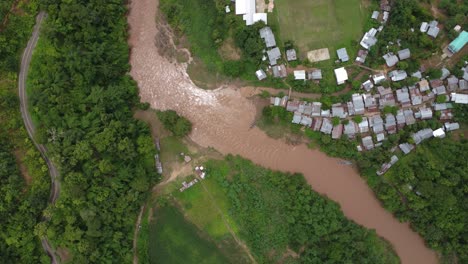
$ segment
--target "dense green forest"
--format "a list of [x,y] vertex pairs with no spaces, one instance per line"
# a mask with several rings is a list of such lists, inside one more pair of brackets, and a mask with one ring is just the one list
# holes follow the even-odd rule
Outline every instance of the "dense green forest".
[[[47,167],[33,144],[29,139],[27,132],[24,128],[19,109],[19,101],[17,95],[17,72],[19,64],[21,51],[25,46],[34,25],[34,19],[37,12],[36,1],[1,1],[0,6],[0,19],[3,23],[0,27],[0,138],[0,256],[2,263],[46,263],[51,261],[43,251],[39,238],[36,234],[35,230],[42,217],[42,212],[46,207],[50,187]],[[13,8],[13,3],[18,4]]]
[[41,5],[49,15],[34,55],[28,80],[28,88],[32,113],[37,120],[38,139],[47,144],[53,159],[60,169],[62,187],[58,201],[47,211],[52,220],[38,228],[39,235],[48,237],[53,245],[69,252],[75,263],[129,263],[132,259],[132,236],[139,207],[148,194],[149,187],[159,178],[155,171],[154,157],[155,151],[148,125],[132,118],[132,110],[139,102],[136,84],[129,75],[129,49],[127,42],[126,1],[120,0],[105,1],[99,0],[73,1],[45,0]]
[[[262,168],[245,159],[239,157],[227,156],[225,160],[212,160],[206,164],[208,176],[216,180],[227,194],[229,202],[229,213],[239,227],[240,235],[247,244],[259,263],[276,263],[286,259],[291,263],[399,263],[398,259],[389,247],[387,243],[382,241],[374,232],[361,227],[346,218],[341,211],[339,205],[317,194],[300,174],[287,174]],[[300,259],[288,257],[287,248],[299,253]]]

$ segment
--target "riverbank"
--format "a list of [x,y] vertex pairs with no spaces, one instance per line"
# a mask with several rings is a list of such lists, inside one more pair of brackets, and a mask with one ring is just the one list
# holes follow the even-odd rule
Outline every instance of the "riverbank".
[[365,182],[356,171],[348,166],[339,164],[339,160],[331,158],[318,151],[312,150],[302,145],[293,147],[281,141],[270,138],[258,128],[250,128],[256,113],[254,105],[237,90],[225,87],[210,91],[202,90],[195,86],[186,73],[186,65],[175,64],[160,56],[153,40],[158,32],[155,22],[158,0],[144,0],[131,2],[128,21],[130,25],[130,44],[132,51],[130,62],[132,66],[131,74],[138,84],[142,101],[150,103],[152,108],[164,110],[172,109],[189,118],[194,125],[191,140],[204,147],[212,147],[224,154],[237,154],[249,159],[262,166],[282,171],[302,173],[313,189],[340,204],[345,216],[363,226],[373,229],[392,244],[403,263],[437,263],[436,254],[427,248],[421,238],[405,223],[401,223],[382,207]]

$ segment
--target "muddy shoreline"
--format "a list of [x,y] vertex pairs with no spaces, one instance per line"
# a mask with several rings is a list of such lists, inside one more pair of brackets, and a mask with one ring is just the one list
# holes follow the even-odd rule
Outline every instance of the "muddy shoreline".
[[359,224],[374,230],[392,244],[403,263],[438,263],[435,253],[426,247],[423,240],[405,223],[401,223],[382,207],[367,184],[353,168],[340,164],[338,159],[331,158],[316,150],[310,150],[305,145],[291,146],[280,140],[273,139],[257,128],[250,128],[255,118],[256,110],[252,102],[241,93],[241,89],[235,89],[224,87],[209,91],[200,89],[193,84],[186,72],[186,65],[170,62],[159,54],[155,44],[158,31],[156,27],[157,0],[131,1],[128,19],[130,25],[131,67],[131,74],[138,84],[142,101],[150,103],[153,109],[173,109],[190,119],[193,124],[193,131],[190,136],[193,141],[204,147],[212,147],[224,154],[238,154],[262,166],[281,171],[302,173],[314,190],[339,203],[345,215]]

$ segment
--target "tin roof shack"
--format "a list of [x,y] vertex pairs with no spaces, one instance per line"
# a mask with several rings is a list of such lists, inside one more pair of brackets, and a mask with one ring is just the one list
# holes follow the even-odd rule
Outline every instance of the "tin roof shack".
[[302,100],[299,104],[299,106],[297,112],[302,113],[300,114],[304,113],[305,107],[307,103],[303,101]]
[[320,131],[321,132],[328,135],[332,133],[333,126],[331,120],[328,118],[324,118],[322,122],[322,125]]
[[320,131],[320,129],[322,125],[322,118],[316,117],[314,117],[312,123],[312,127],[311,125],[312,130],[316,131]]
[[304,107],[304,109],[303,114],[309,116],[311,116],[312,112],[312,110],[313,108],[311,103],[306,103]]
[[350,101],[346,103],[347,107],[348,115],[351,116],[355,115],[355,109],[353,103]]
[[385,74],[383,73],[379,73],[374,75],[373,74],[372,78],[375,85],[377,85],[382,82],[386,80]]
[[416,78],[420,80],[421,78],[422,80],[422,75],[421,71],[417,71],[413,73],[412,72],[411,76]]
[[408,143],[403,143],[399,145],[399,147],[401,150],[405,155],[410,153],[414,148],[414,145],[412,145]]
[[389,72],[389,74],[388,74],[392,81],[395,82],[401,81],[407,78],[407,76],[408,76],[406,72],[402,70],[396,70]]
[[286,110],[290,112],[294,112],[298,110],[300,102],[296,100],[292,101],[290,101],[287,103]]
[[426,33],[429,27],[429,24],[426,22],[422,22],[421,27],[420,25],[420,30],[422,33]]
[[368,92],[372,91],[371,90],[374,86],[371,80],[366,80],[368,81],[363,82],[361,86],[362,88]]
[[397,56],[392,53],[388,53],[382,56],[384,60],[385,60],[388,67],[392,67],[397,64],[399,60]]
[[348,114],[347,113],[344,107],[339,103],[332,105],[332,115],[333,117],[346,118]]
[[363,117],[361,122],[358,125],[360,134],[361,133],[365,133],[369,132],[369,122],[367,117]]
[[410,58],[410,56],[411,54],[409,49],[407,47],[406,49],[400,50],[398,52],[398,56],[400,60],[404,60]]
[[405,126],[406,122],[405,117],[403,111],[404,110],[398,110],[396,117],[396,120],[398,129],[402,129]]
[[381,115],[376,115],[370,118],[370,125],[372,128],[374,133],[376,134],[384,132],[384,126],[383,119],[379,116]]
[[[383,142],[381,141],[385,140],[385,135],[383,132],[381,133],[376,134],[376,138],[377,142]],[[376,144],[376,146],[381,146],[382,143],[378,143],[380,144]]]
[[277,78],[285,78],[287,77],[287,73],[286,68],[284,64],[280,64],[282,65],[276,65],[272,67],[272,72],[274,77]]
[[381,176],[382,175],[386,173],[398,160],[398,157],[394,155],[391,158],[390,162],[382,164],[381,170],[377,171],[377,175]]
[[416,123],[416,118],[415,120],[414,114],[412,109],[407,109],[403,111],[405,118],[405,123],[408,125],[412,125]]
[[378,110],[378,103],[376,97],[375,97],[370,94],[363,94],[364,104],[367,109],[367,111],[372,112],[377,112]]
[[358,94],[353,94],[352,97],[352,101],[354,108],[354,114],[359,115],[360,115],[364,114],[365,110],[364,102],[363,99],[362,95]]
[[280,106],[286,108],[286,106],[288,102],[289,99],[288,96],[287,97],[286,95],[282,97],[280,102]]
[[351,120],[345,125],[344,126],[344,134],[350,139],[354,139],[359,128],[357,124],[353,121]]
[[396,91],[397,100],[401,105],[403,107],[407,107],[411,106],[411,102],[410,97],[408,90],[409,89],[405,87],[397,90]]
[[278,97],[270,97],[270,104],[275,106],[279,106],[281,102],[281,99]]
[[440,30],[438,27],[438,22],[436,20],[432,20],[434,21],[429,22],[427,33],[430,36],[434,38],[436,38]]
[[270,27],[265,27],[261,29],[260,30],[260,36],[265,42],[267,48],[271,48],[276,46],[276,43],[274,35]]
[[468,90],[468,82],[466,80],[462,79],[460,79],[459,82],[458,87],[459,85],[459,89],[463,91],[464,90]]
[[429,108],[423,107],[422,106],[416,114],[415,114],[417,118],[421,118],[422,120],[431,119],[433,115],[433,113],[431,109]]
[[332,130],[332,139],[337,139],[341,138],[343,131],[343,125],[341,124],[337,124],[339,125],[334,126]]
[[295,70],[294,72],[294,76],[295,80],[306,80],[306,74],[305,70]]
[[395,134],[397,131],[397,125],[395,117],[393,114],[390,113],[386,115],[385,124],[385,130],[386,130],[388,134]]
[[444,124],[445,129],[447,132],[459,129],[460,127],[459,123],[450,123],[448,122]]
[[452,75],[453,76],[450,76],[447,80],[447,86],[448,90],[453,92],[454,90],[455,92],[458,88],[458,78]]
[[442,77],[441,75],[440,80],[444,80],[450,75],[450,71],[445,67],[444,67],[441,69],[442,73]]
[[272,49],[267,51],[267,55],[269,59],[270,65],[273,66],[277,64],[277,59],[278,61],[281,57],[281,53],[278,47],[276,47]]
[[297,111],[295,112],[294,113],[292,123],[296,124],[300,124],[300,123],[302,119],[302,113],[301,113]]
[[303,115],[301,120],[300,123],[300,124],[305,126],[307,127],[311,127],[312,125],[312,121],[313,121],[311,117]]
[[155,154],[154,159],[155,157],[155,162],[156,170],[158,174],[162,174],[163,173],[163,169],[162,164],[159,157],[159,154]]
[[443,128],[440,128],[433,131],[433,136],[437,138],[444,138],[445,136],[445,132]]
[[320,102],[312,102],[312,109],[311,116],[315,117],[319,117],[321,114],[321,109],[322,103]]
[[379,11],[373,11],[372,15],[371,16],[372,19],[377,20],[379,16],[380,12],[379,14]]
[[372,28],[367,32],[366,32],[360,42],[360,45],[364,48],[368,50],[377,43],[377,39],[375,36],[378,31],[377,29],[373,28]]
[[334,70],[338,86],[339,85],[344,84],[348,79],[348,75],[346,69],[343,67],[342,67]]
[[341,48],[336,51],[337,53],[338,58],[343,62],[345,62],[349,61],[349,58],[346,48]]
[[318,81],[322,79],[323,77],[322,78],[322,73],[321,69],[315,69],[313,70],[308,72],[308,79],[311,80]]
[[367,136],[362,138],[362,143],[363,147],[367,150],[370,150],[374,148],[374,144],[371,136]]
[[448,110],[442,110],[440,111],[440,115],[439,120],[443,120],[445,121],[449,120],[453,118],[453,114],[452,114],[451,110],[447,109]]
[[259,70],[255,72],[256,76],[257,76],[258,80],[261,80],[259,81],[266,79],[267,77],[266,73],[262,70],[264,69],[259,69]]
[[361,50],[363,49],[359,50],[357,56],[355,60],[356,63],[364,63],[368,55],[368,51],[366,50]]
[[422,141],[430,138],[433,137],[433,133],[432,129],[428,128],[424,129],[423,129],[417,132],[412,135],[412,138],[416,145],[420,144]]
[[417,105],[422,104],[423,101],[422,100],[423,98],[420,91],[417,87],[411,87],[409,90],[410,98],[411,96],[411,101],[412,105]]
[[451,100],[458,104],[468,104],[468,94],[451,93]]
[[328,109],[322,109],[321,112],[321,116],[324,117],[331,117],[331,111]]
[[286,51],[287,62],[288,61],[293,61],[297,60],[297,55],[295,50],[294,49],[290,49]]
[[395,98],[394,97],[393,93],[388,93],[390,94],[386,94],[380,97],[379,104],[380,102],[380,108],[382,109],[386,106],[392,106],[390,107],[396,106]]
[[424,92],[430,90],[429,83],[427,80],[424,79],[418,82],[418,86],[421,92]]
[[433,93],[436,95],[443,95],[447,94],[446,89],[447,88],[443,85],[436,87],[433,89]]

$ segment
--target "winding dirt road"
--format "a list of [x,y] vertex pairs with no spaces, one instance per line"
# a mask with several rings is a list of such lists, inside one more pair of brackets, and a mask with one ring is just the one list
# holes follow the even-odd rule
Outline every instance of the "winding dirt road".
[[227,87],[209,91],[200,89],[193,84],[186,72],[186,65],[172,63],[159,55],[155,42],[158,30],[156,26],[155,17],[157,13],[158,0],[140,0],[131,2],[128,20],[130,26],[131,74],[138,84],[142,101],[149,102],[154,109],[173,109],[193,121],[194,129],[190,136],[192,140],[204,147],[212,147],[224,154],[238,154],[260,165],[277,170],[302,173],[313,189],[339,203],[345,215],[359,224],[371,229],[375,229],[378,235],[385,238],[392,244],[403,263],[414,264],[426,264],[437,263],[436,254],[426,247],[422,239],[405,223],[401,223],[383,208],[363,179],[351,167],[339,164],[339,160],[328,157],[319,151],[311,150],[304,146],[291,146],[281,141],[270,138],[263,132],[256,128],[249,129],[255,117],[255,106],[242,95],[241,91]]
[[[37,43],[39,36],[40,27],[46,15],[44,12],[40,12],[37,17],[35,26],[31,37],[27,44],[27,46],[23,53],[19,75],[18,82],[20,105],[20,110],[27,131],[32,141],[42,156],[48,167],[51,179],[51,190],[49,200],[49,204],[54,204],[59,195],[60,187],[58,179],[59,174],[57,169],[48,157],[47,154],[47,150],[45,146],[37,143],[35,140],[34,135],[35,128],[28,110],[28,105],[26,89],[26,81],[29,68],[33,51]],[[42,238],[41,243],[45,252],[50,256],[52,264],[58,263],[55,255],[55,251],[51,248],[50,244],[47,238]],[[43,218],[43,221],[47,221],[50,219]]]

